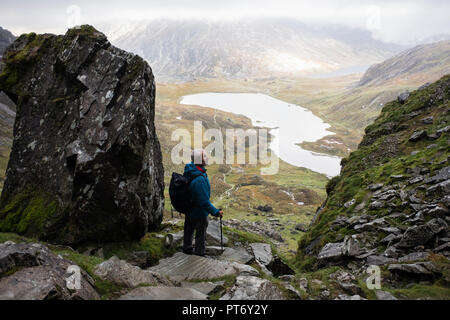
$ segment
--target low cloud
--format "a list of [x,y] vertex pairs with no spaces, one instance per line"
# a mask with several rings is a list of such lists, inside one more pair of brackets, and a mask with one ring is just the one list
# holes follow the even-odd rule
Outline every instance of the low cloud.
[[[379,0],[375,1],[357,0],[229,0],[197,0],[193,1],[173,0],[88,1],[44,0],[40,2],[27,0],[20,1],[2,0],[0,14],[1,25],[11,30],[16,34],[33,31],[44,32],[63,33],[72,20],[95,25],[112,21],[154,19],[162,18],[173,19],[195,19],[226,20],[267,17],[277,17],[296,18],[309,25],[318,26],[334,24],[370,31],[375,39],[404,44],[413,44],[433,36],[450,33],[450,1],[444,0]],[[73,8],[80,8],[79,16],[74,16]]]

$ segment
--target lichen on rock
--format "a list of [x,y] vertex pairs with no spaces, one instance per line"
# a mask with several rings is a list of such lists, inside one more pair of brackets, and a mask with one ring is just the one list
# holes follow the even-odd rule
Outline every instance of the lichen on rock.
[[2,195],[0,199],[0,231],[14,232],[62,244],[77,244],[88,241],[130,240],[138,238],[161,223],[164,204],[163,192],[164,188],[162,160],[159,142],[154,129],[155,83],[151,68],[142,58],[112,46],[104,35],[90,26],[82,26],[70,30],[62,36],[28,34],[20,36],[3,55],[5,65],[0,76],[0,91],[4,91],[17,105],[17,115],[14,126],[14,140]]

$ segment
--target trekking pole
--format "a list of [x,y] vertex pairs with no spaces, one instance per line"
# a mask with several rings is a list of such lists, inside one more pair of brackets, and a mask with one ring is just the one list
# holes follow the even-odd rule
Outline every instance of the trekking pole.
[[[221,243],[221,249],[222,253],[224,252],[223,245],[223,238],[222,223],[222,216],[220,216],[220,227]],[[221,210],[223,209],[218,209]]]

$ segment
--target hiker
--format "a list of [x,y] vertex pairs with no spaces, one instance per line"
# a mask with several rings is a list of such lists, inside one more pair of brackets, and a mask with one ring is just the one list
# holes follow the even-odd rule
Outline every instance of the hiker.
[[[208,224],[208,215],[210,214],[216,217],[223,217],[223,211],[214,207],[210,201],[210,183],[205,168],[208,164],[208,158],[206,152],[202,149],[197,149],[192,152],[191,157],[192,162],[185,166],[184,175],[191,180],[189,187],[191,198],[193,203],[193,207],[189,213],[185,215],[183,251],[186,254],[193,254],[201,256],[205,256],[205,250],[206,232]],[[194,231],[196,232],[195,237],[195,250],[193,250],[192,244],[194,236]]]

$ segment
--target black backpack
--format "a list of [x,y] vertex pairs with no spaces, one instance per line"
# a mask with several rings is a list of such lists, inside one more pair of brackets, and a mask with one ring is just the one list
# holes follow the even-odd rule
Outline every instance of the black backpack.
[[189,214],[193,206],[193,202],[191,198],[191,195],[189,191],[189,185],[193,179],[189,179],[183,175],[174,172],[171,179],[169,188],[169,192],[171,203],[175,210],[181,213],[185,214]]

